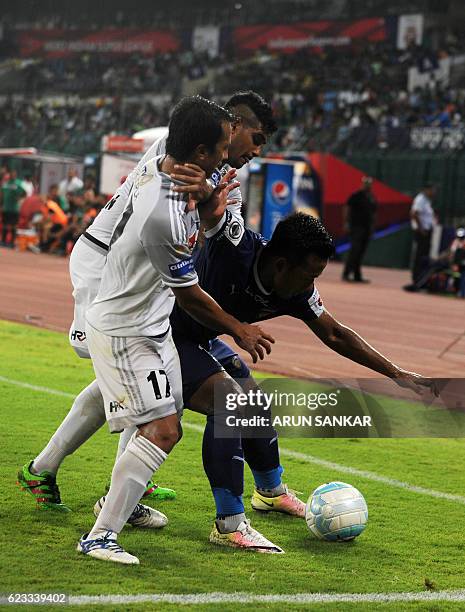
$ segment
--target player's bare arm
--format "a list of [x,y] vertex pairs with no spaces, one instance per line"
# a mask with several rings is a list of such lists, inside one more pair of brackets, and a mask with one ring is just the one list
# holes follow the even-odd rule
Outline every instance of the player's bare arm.
[[262,330],[259,326],[242,323],[226,312],[197,284],[188,287],[172,288],[179,305],[201,324],[221,333],[225,333],[233,337],[236,343],[250,354],[254,363],[261,359],[271,352],[271,344],[275,342],[274,338]]
[[399,386],[411,389],[421,395],[425,388],[429,388],[432,394],[437,396],[438,392],[434,380],[403,369],[392,362],[374,348],[352,329],[342,324],[325,311],[319,318],[307,323],[308,326],[319,339],[327,346],[339,354],[376,372],[393,379]]

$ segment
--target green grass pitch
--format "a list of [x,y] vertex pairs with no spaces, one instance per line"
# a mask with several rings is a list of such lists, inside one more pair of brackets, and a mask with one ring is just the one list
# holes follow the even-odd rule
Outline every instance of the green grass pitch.
[[[127,527],[119,537],[123,546],[140,557],[141,566],[129,567],[99,562],[78,554],[75,549],[77,538],[93,524],[92,507],[110,477],[117,441],[105,427],[63,464],[58,480],[64,502],[74,510],[64,517],[35,511],[34,500],[15,485],[17,469],[40,451],[70,407],[71,399],[12,384],[7,379],[76,394],[94,377],[90,362],[76,358],[64,335],[21,325],[0,322],[0,416],[2,427],[0,472],[2,481],[2,531],[1,592],[63,592],[75,595],[170,593],[246,592],[255,594],[424,592],[426,579],[439,591],[464,587],[465,504],[437,498],[284,456],[285,481],[305,497],[319,484],[333,480],[348,481],[364,493],[369,507],[369,527],[354,543],[336,544],[316,541],[301,520],[279,515],[263,516],[248,510],[253,526],[285,549],[287,555],[259,555],[222,549],[209,544],[208,537],[214,518],[214,502],[201,463],[201,433],[186,426],[183,439],[157,474],[157,482],[177,489],[179,499],[157,505],[169,516],[170,524],[160,532],[140,531]],[[465,445],[462,439],[377,440],[373,439],[282,439],[281,447],[429,489],[459,495],[465,494]],[[376,609],[463,609],[465,604],[403,604],[388,605],[376,604]],[[309,605],[311,609],[347,610],[350,604]],[[253,484],[246,467],[245,498],[247,508]],[[259,605],[267,609],[308,609],[302,605]],[[186,410],[184,422],[202,424],[202,418]],[[129,610],[155,609],[153,603],[120,607]],[[217,606],[223,611],[241,608],[237,604]],[[374,604],[354,605],[358,609],[374,609]],[[175,605],[156,605],[157,609],[175,609]]]

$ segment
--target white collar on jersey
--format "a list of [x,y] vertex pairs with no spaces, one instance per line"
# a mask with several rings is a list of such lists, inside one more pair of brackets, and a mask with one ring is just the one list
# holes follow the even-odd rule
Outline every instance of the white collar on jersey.
[[264,247],[262,245],[257,253],[254,264],[253,269],[254,278],[257,285],[259,289],[263,294],[267,295],[271,295],[272,291],[267,291],[262,284],[258,274],[258,262],[261,255]]

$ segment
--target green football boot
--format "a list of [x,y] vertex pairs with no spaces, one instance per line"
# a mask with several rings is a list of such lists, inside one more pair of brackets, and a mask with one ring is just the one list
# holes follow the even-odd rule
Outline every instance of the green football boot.
[[[162,501],[165,500],[172,500],[176,499],[177,495],[173,489],[161,487],[157,485],[152,481],[149,481],[143,494],[141,499],[146,500]],[[106,490],[108,493],[110,486],[110,482],[106,486]]]
[[66,513],[72,511],[68,507],[61,502],[60,494],[55,475],[51,474],[50,472],[44,471],[37,475],[30,472],[33,462],[31,461],[24,465],[18,473],[18,477],[17,484],[25,491],[31,494],[35,498],[38,510],[55,511]]
[[172,500],[176,499],[176,493],[173,489],[162,487],[153,483],[153,481],[149,481],[146,488],[142,498],[144,499],[157,500]]

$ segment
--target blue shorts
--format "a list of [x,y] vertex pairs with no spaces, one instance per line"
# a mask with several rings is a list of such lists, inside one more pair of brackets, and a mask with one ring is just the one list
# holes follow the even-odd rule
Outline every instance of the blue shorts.
[[180,360],[182,376],[184,405],[188,408],[190,398],[201,386],[206,379],[220,371],[226,371],[232,378],[242,379],[250,377],[250,371],[247,365],[235,351],[224,342],[216,338],[210,342],[209,351],[197,343],[182,336],[175,335],[173,336]]

